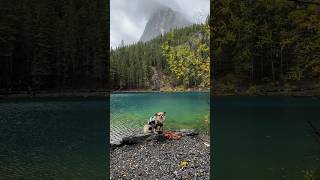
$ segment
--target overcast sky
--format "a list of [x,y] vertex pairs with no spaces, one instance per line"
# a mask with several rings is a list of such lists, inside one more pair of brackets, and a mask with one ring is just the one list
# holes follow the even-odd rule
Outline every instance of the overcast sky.
[[172,9],[183,13],[188,20],[195,23],[203,22],[209,13],[210,9],[210,0],[111,0],[110,5],[111,10],[110,15],[111,16],[110,23],[110,44],[113,48],[121,44],[121,40],[123,40],[125,44],[130,44],[139,40],[144,30],[146,24],[151,15],[156,9],[158,7],[163,5],[171,8]]

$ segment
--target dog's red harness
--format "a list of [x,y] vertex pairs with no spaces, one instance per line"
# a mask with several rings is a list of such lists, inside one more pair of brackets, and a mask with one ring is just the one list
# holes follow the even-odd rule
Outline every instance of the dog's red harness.
[[164,137],[169,140],[178,140],[182,137],[172,132],[166,132],[165,134],[164,132]]

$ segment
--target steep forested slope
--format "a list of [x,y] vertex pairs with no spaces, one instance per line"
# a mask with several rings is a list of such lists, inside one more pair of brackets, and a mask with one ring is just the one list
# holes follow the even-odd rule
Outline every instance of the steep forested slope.
[[[173,52],[167,52],[169,46],[173,48],[188,43],[188,42],[192,44],[193,40],[192,38],[203,31],[203,25],[193,25],[188,27],[173,30],[169,33],[167,33],[145,43],[139,42],[138,43],[119,47],[111,50],[110,55],[111,61],[110,63],[111,67],[110,72],[111,80],[111,84],[114,90],[137,89],[158,89],[155,84],[154,79],[155,70],[158,77],[159,75],[160,86],[165,86],[167,87],[176,86],[193,87],[198,85],[178,80],[172,71],[171,67],[168,63],[169,58],[166,56],[169,55],[176,54],[183,51],[176,50]],[[206,40],[207,46],[209,43],[208,37]],[[203,36],[209,37],[209,35],[207,34]],[[167,44],[167,49],[163,46]]]

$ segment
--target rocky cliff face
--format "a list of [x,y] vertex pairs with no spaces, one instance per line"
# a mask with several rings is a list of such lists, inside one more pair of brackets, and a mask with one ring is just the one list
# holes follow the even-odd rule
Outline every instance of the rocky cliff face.
[[151,17],[147,23],[145,27],[144,31],[140,39],[140,41],[145,42],[150,40],[160,35],[170,31],[172,29],[178,27],[178,28],[187,26],[193,24],[187,20],[180,12],[174,11],[172,9],[168,8],[161,8],[156,11]]
[[156,91],[160,90],[160,84],[161,86],[160,79],[161,79],[158,72],[155,67],[152,67],[153,74],[152,77],[152,84],[151,82],[152,86],[152,90],[156,90]]

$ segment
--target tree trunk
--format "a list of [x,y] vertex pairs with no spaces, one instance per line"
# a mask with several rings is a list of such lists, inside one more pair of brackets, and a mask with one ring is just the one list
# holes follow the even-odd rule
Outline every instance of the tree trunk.
[[283,74],[283,54],[282,56],[283,52],[282,54],[283,51],[283,47],[281,47],[280,52],[280,65],[281,75],[282,78]]
[[263,58],[260,57],[261,69],[261,75],[260,79],[262,79],[264,74],[263,62]]
[[272,72],[272,78],[274,82],[275,78],[274,65],[273,60],[271,60],[271,64]]

